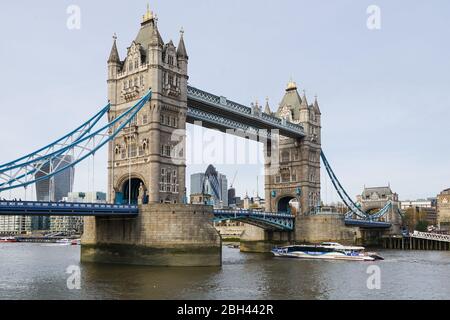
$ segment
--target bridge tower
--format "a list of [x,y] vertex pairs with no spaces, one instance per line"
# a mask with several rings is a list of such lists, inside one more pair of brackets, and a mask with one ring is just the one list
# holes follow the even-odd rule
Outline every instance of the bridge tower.
[[157,18],[149,9],[144,16],[137,36],[128,48],[125,60],[120,60],[115,37],[108,62],[108,95],[111,106],[109,117],[110,121],[134,104],[151,88],[152,92],[152,99],[139,113],[136,118],[109,146],[108,176],[109,184],[109,200],[118,203],[170,203],[175,204],[185,202],[185,157],[184,153],[187,101],[188,59],[182,32],[177,49],[172,41],[165,44],[158,29]]
[[173,42],[164,43],[158,29],[156,16],[148,9],[137,36],[128,49],[124,60],[120,60],[115,37],[108,62],[108,94],[111,106],[109,117],[110,122],[139,100],[151,87],[152,93],[151,99],[141,110],[136,117],[109,145],[108,172],[109,200],[118,203],[139,205],[139,213],[135,218],[107,217],[89,217],[85,219],[84,230],[81,249],[81,261],[86,262],[131,264],[161,266],[221,266],[221,237],[212,225],[213,212],[211,207],[200,205],[187,205],[185,195],[185,137],[187,102],[188,58],[182,32],[178,47],[174,46]]
[[[275,115],[280,118],[304,126],[306,137],[300,140],[280,136],[278,140],[279,164],[266,163],[265,170],[265,187],[266,211],[290,211],[289,202],[297,199],[298,205],[296,214],[303,214],[311,212],[320,200],[320,162],[321,140],[321,114],[318,102],[316,98],[313,104],[308,104],[305,91],[300,98],[295,81],[289,81],[285,95]],[[265,112],[270,112],[268,107]]]

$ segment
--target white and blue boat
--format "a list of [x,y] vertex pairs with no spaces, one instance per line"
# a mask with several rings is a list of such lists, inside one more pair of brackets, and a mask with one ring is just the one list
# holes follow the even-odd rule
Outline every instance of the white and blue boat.
[[333,242],[325,242],[319,245],[296,245],[273,248],[272,253],[277,257],[295,258],[306,259],[317,259],[340,260],[365,261],[384,260],[379,254],[372,252],[365,252],[365,247],[351,246],[346,246]]

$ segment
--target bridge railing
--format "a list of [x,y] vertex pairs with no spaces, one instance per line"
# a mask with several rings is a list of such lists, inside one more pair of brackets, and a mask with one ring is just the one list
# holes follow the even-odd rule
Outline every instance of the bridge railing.
[[7,208],[21,208],[25,209],[29,208],[56,209],[112,209],[121,209],[134,210],[138,209],[138,206],[134,205],[103,204],[97,203],[80,203],[58,202],[48,202],[26,201],[0,201],[0,208],[6,209]]
[[442,241],[446,242],[450,242],[450,235],[440,234],[432,233],[430,233],[415,231],[412,233],[410,233],[410,237],[415,238],[431,240]]
[[210,102],[220,107],[237,113],[242,115],[243,114],[254,117],[259,118],[264,122],[280,127],[284,127],[292,131],[299,133],[303,135],[304,133],[304,128],[299,124],[292,123],[262,112],[260,113],[254,113],[251,108],[229,100],[224,97],[220,97],[215,95],[193,87],[188,86],[188,96],[194,97],[198,99]]
[[253,215],[251,216],[269,217],[290,218],[295,218],[295,215],[289,214],[290,213],[278,212],[264,212],[260,211],[244,210],[233,210],[219,209],[215,209],[214,212],[216,214],[230,215],[241,216],[246,216]]

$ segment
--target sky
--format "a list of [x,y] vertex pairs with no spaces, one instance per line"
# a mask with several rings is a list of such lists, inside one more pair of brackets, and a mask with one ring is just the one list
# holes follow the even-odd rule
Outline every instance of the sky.
[[[435,196],[450,185],[449,145],[450,95],[450,2],[446,1],[332,0],[315,1],[283,0],[210,1],[152,0],[149,5],[159,17],[159,28],[164,41],[178,43],[180,27],[184,28],[186,45],[189,55],[189,84],[247,105],[257,99],[262,103],[268,96],[272,110],[276,110],[290,78],[296,81],[300,91],[305,90],[310,102],[317,93],[322,113],[322,147],[343,185],[351,195],[360,194],[364,186],[390,185],[402,200]],[[111,47],[113,33],[117,33],[119,52],[122,58],[137,33],[147,4],[146,0],[122,1],[47,1],[5,1],[0,12],[0,163],[5,163],[48,143],[82,123],[107,103],[106,63]],[[236,173],[235,186],[238,194],[256,195],[256,176],[261,174],[262,165],[236,166],[217,164],[217,169],[232,179]],[[75,190],[106,190],[106,150],[97,154],[94,161],[96,179],[93,186],[87,174],[88,163],[77,167]],[[67,28],[68,9],[72,4],[80,9],[80,29]],[[366,9],[375,4],[380,10],[380,29],[369,29],[366,24],[371,15]],[[208,163],[188,166],[187,175],[205,170]],[[332,192],[322,169],[323,195]],[[263,194],[263,182],[259,178],[259,193]]]

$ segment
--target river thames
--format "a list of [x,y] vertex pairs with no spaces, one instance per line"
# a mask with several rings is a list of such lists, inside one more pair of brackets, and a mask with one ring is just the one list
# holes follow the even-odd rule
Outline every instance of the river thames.
[[[163,268],[111,265],[83,264],[79,263],[80,247],[51,244],[34,244],[6,243],[0,245],[0,299],[200,299],[204,300],[219,299],[406,299],[450,299],[450,252],[418,251],[398,251],[378,250],[387,260],[374,262],[330,261],[284,259],[273,257],[269,254],[254,254],[242,253],[237,249],[223,247],[223,266],[219,268]],[[379,265],[381,273],[381,288],[369,290],[367,286],[367,279],[371,276],[366,271],[370,265]],[[81,289],[68,289],[67,280],[70,275],[65,272],[69,266],[79,267],[81,272]]]

